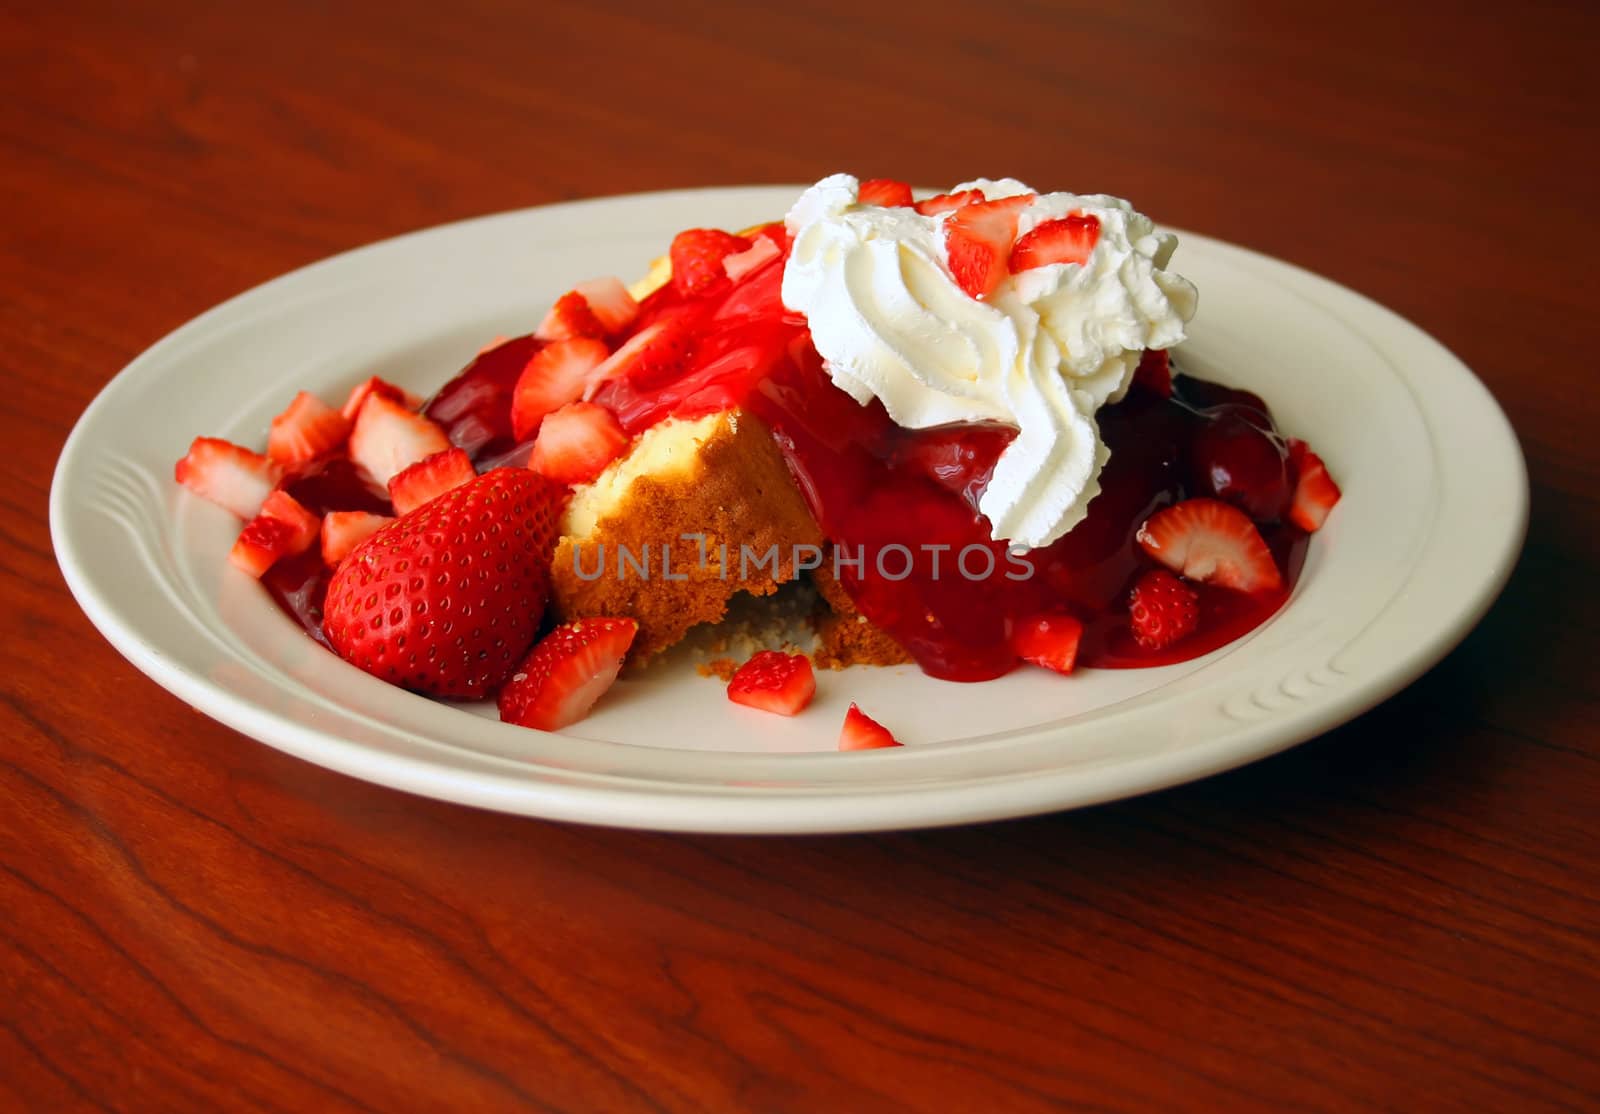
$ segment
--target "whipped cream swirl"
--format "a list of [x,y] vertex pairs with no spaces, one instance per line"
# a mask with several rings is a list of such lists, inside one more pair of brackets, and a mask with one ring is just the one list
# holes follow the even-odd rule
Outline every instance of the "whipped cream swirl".
[[[1006,277],[986,300],[973,299],[958,286],[949,269],[945,241],[948,214],[924,216],[911,209],[858,204],[858,180],[842,173],[824,179],[803,193],[786,217],[794,245],[782,279],[784,305],[807,316],[812,338],[834,383],[864,405],[877,397],[897,424],[913,430],[976,420],[1004,423],[1019,431],[999,458],[979,508],[991,523],[993,537],[1027,549],[1053,543],[1084,518],[1109,455],[1094,418],[1099,407],[1125,395],[1144,349],[1168,348],[1183,340],[1198,297],[1190,282],[1164,270],[1177,242],[1123,200],[1105,195],[1041,194],[1019,212],[1018,237],[1040,224],[1078,212],[1099,220],[1099,238],[1085,264],[1048,264]],[[1034,192],[1013,179],[966,182],[954,190],[978,188],[989,201]]]

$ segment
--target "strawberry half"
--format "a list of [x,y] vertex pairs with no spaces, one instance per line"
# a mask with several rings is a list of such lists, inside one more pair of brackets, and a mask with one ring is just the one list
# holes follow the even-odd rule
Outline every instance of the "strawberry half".
[[1154,569],[1143,573],[1130,592],[1130,617],[1133,636],[1140,646],[1153,651],[1160,650],[1184,638],[1197,627],[1199,620],[1198,595],[1166,569]]
[[546,731],[557,731],[584,718],[615,681],[639,627],[632,618],[588,618],[561,625],[542,639],[501,690],[497,701],[501,720],[505,722]]
[[283,475],[282,467],[265,456],[221,439],[202,437],[193,440],[186,456],[176,463],[174,473],[176,481],[202,497],[247,520],[254,517]]
[[811,662],[805,656],[769,650],[758,652],[736,671],[730,680],[727,690],[728,698],[734,703],[785,716],[795,716],[811,702],[816,690],[815,678]]
[[571,485],[592,481],[627,446],[629,439],[611,412],[604,407],[591,402],[572,402],[549,415],[541,423],[528,465],[533,470],[559,483]]
[[290,466],[310,461],[336,450],[348,438],[352,424],[341,412],[307,392],[299,391],[286,410],[271,420],[267,456],[276,462]]
[[325,564],[334,568],[360,544],[381,528],[394,520],[391,516],[362,511],[331,511],[323,516],[321,527],[321,551]]
[[553,305],[534,333],[537,338],[548,341],[554,341],[578,338],[603,338],[606,334],[606,328],[583,295],[574,289],[562,295]]
[[375,391],[367,396],[357,416],[348,441],[349,456],[379,483],[385,485],[399,472],[420,460],[452,447],[443,429],[430,419]]
[[327,587],[323,627],[331,646],[345,660],[391,684],[449,699],[481,699],[496,690],[511,674],[534,638],[548,595],[550,562],[566,492],[527,468],[501,468],[488,472],[376,531],[341,562]]
[[858,203],[883,207],[894,207],[911,206],[913,202],[912,190],[907,183],[892,179],[879,178],[865,180],[860,183],[858,191]]
[[913,207],[916,212],[925,216],[934,216],[959,209],[964,206],[985,201],[981,190],[970,189],[953,193],[940,194],[915,203]]
[[1164,565],[1190,579],[1250,593],[1280,590],[1283,579],[1267,546],[1253,522],[1242,510],[1211,498],[1192,498],[1153,514],[1138,531],[1137,540],[1144,551]]
[[1312,451],[1304,441],[1290,439],[1288,443],[1289,458],[1297,479],[1288,518],[1292,523],[1309,533],[1320,529],[1332,508],[1341,498],[1341,490],[1332,479],[1320,457]]
[[229,552],[229,562],[258,580],[278,559],[298,555],[309,548],[319,537],[320,519],[284,491],[275,489],[265,500],[259,513],[246,524]]
[[545,416],[582,396],[591,373],[609,358],[611,352],[602,341],[584,336],[551,343],[533,355],[516,382],[513,392],[510,411],[513,433],[517,441],[525,441],[536,434]]
[[699,228],[682,231],[673,240],[669,253],[674,287],[685,296],[697,296],[713,292],[728,280],[724,263],[725,257],[751,248],[750,240],[720,230]]
[[1073,672],[1083,631],[1083,622],[1067,612],[1053,611],[1028,616],[1017,623],[1012,635],[1012,646],[1018,658],[1065,675]]
[[376,394],[387,398],[405,408],[415,411],[421,407],[423,400],[407,391],[377,376],[373,376],[354,387],[340,411],[349,422],[354,422],[367,398],[371,395]]
[[886,728],[860,710],[852,701],[847,712],[837,744],[837,750],[846,751],[896,747],[901,745]]
[[1017,273],[1030,269],[1056,263],[1086,263],[1099,239],[1100,228],[1098,217],[1075,213],[1060,219],[1043,222],[1019,238],[1011,249],[1008,266],[1011,273]]
[[688,364],[695,342],[692,314],[658,319],[638,331],[589,374],[584,400],[592,399],[600,384],[612,378],[629,378],[644,388],[663,383],[675,377]]
[[391,478],[388,484],[389,496],[397,515],[405,515],[447,491],[471,481],[477,474],[468,453],[457,447],[433,454],[407,467]]
[[1007,275],[1007,264],[1016,235],[1019,211],[1033,200],[1033,195],[1021,195],[1000,200],[970,204],[956,210],[947,222],[945,229],[947,258],[952,275],[969,296],[979,299],[987,298]]

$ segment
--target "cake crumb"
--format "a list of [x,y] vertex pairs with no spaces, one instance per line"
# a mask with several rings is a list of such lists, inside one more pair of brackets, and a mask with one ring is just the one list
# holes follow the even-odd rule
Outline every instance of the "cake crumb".
[[708,678],[715,676],[724,682],[728,682],[739,667],[738,663],[731,658],[723,657],[698,664],[696,669],[700,676]]

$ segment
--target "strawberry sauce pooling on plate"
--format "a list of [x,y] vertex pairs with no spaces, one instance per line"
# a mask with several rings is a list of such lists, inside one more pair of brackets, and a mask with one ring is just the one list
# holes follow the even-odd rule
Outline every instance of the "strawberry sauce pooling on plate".
[[[631,436],[668,417],[693,418],[735,407],[746,408],[767,423],[825,536],[843,553],[838,579],[864,615],[896,638],[931,676],[972,682],[1004,674],[1020,662],[1015,632],[1034,615],[1067,611],[1083,624],[1077,662],[1114,668],[1166,664],[1200,656],[1251,631],[1284,604],[1302,565],[1308,534],[1290,521],[1296,469],[1263,401],[1252,394],[1169,372],[1164,353],[1148,353],[1130,392],[1097,416],[1110,455],[1086,519],[1053,544],[1020,553],[991,538],[989,524],[977,508],[996,459],[1015,434],[1009,427],[979,422],[913,431],[896,425],[876,400],[862,407],[830,382],[802,316],[785,308],[779,292],[789,243],[781,223],[759,231],[776,248],[736,282],[667,283],[648,297],[619,345],[638,337],[662,358],[636,360],[590,392]],[[1135,635],[1129,600],[1140,578],[1160,566],[1136,537],[1156,513],[1196,498],[1223,500],[1249,514],[1224,521],[1253,523],[1275,566],[1276,585],[1252,593],[1190,579],[1197,614],[1176,642],[1157,646]],[[423,410],[481,467],[517,450],[510,404],[521,372],[547,342],[526,335],[491,346],[432,399]],[[336,456],[285,482],[286,490],[316,514],[336,509],[393,513],[386,495],[345,458]],[[322,603],[330,574],[314,550],[274,564],[263,579],[273,597],[315,637],[322,639]]]

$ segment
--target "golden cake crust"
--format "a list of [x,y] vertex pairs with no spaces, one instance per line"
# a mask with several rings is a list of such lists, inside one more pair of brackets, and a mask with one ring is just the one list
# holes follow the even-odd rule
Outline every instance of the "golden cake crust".
[[[570,507],[552,570],[552,608],[560,620],[603,615],[631,616],[640,626],[628,660],[639,665],[680,640],[692,626],[722,620],[730,599],[740,591],[763,597],[794,578],[810,547],[820,548],[824,542],[767,427],[749,413],[734,410],[720,415],[713,431],[699,443],[687,467],[636,476],[626,488],[620,505],[580,534],[570,529],[576,519]],[[776,555],[770,563],[757,563],[770,552]]]

